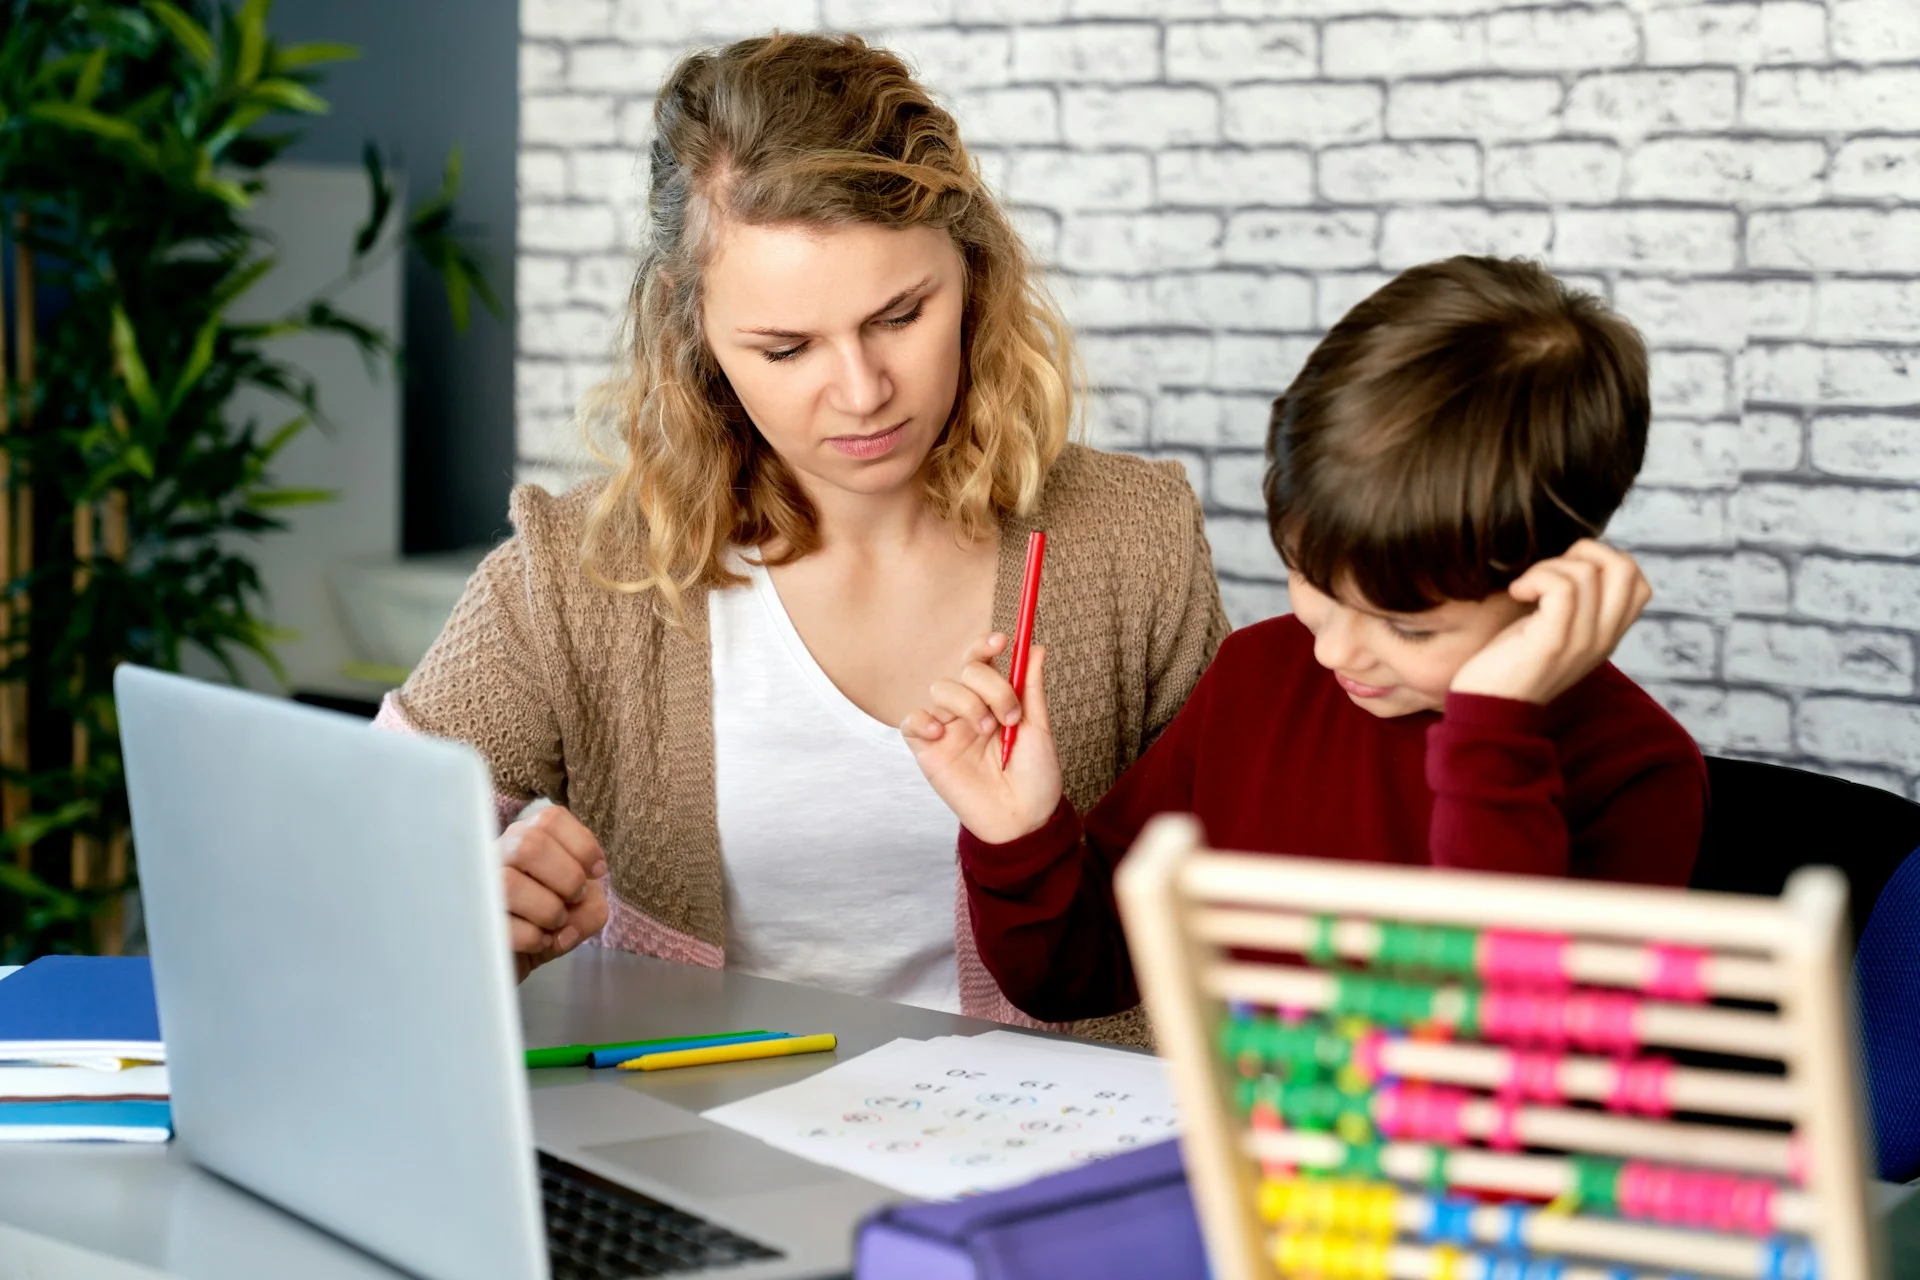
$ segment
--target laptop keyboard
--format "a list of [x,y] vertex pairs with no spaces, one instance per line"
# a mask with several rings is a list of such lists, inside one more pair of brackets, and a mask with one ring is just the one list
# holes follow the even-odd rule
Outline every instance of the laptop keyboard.
[[538,1153],[553,1280],[602,1280],[667,1275],[729,1267],[781,1257],[780,1252],[545,1153]]

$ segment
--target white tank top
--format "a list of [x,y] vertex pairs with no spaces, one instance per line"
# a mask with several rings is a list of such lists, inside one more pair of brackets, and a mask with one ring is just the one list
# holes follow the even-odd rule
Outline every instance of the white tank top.
[[752,581],[709,593],[717,812],[726,899],[728,965],[743,972],[951,1012],[960,1010],[954,939],[957,821],[925,780],[898,730],[859,710],[828,678],[799,637],[766,571],[735,554],[733,566]]

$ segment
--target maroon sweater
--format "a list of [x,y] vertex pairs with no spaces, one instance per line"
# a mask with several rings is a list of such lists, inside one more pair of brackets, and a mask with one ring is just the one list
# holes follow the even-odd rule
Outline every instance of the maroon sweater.
[[1224,849],[1674,885],[1686,884],[1701,836],[1707,798],[1705,763],[1690,736],[1639,687],[1608,663],[1548,706],[1477,695],[1449,695],[1445,710],[1381,719],[1355,705],[1313,657],[1313,637],[1297,619],[1286,615],[1234,632],[1163,735],[1087,816],[1084,823],[1065,799],[1044,828],[1006,844],[989,844],[962,830],[958,852],[980,955],[1011,1003],[1035,1017],[1054,1022],[1109,1014],[1137,1003],[1136,987],[1112,894],[1112,871],[1147,820],[1164,811],[1197,814],[1212,845]]

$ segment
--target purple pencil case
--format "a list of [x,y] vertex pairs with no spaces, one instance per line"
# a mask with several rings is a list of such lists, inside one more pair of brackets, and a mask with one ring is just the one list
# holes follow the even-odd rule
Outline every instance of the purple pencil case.
[[1157,1280],[1207,1280],[1206,1257],[1177,1143],[1169,1141],[1095,1162],[1009,1189],[955,1202],[891,1206],[872,1215],[859,1230],[855,1253],[855,1280],[1060,1280],[1068,1276],[1153,1277]]

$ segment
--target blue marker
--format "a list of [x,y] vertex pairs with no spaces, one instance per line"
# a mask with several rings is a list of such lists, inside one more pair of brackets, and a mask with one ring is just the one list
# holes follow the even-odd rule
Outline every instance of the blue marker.
[[678,1051],[790,1038],[790,1032],[757,1032],[675,1042],[672,1046],[645,1045],[614,1046],[592,1051],[589,1056],[589,1065],[594,1068],[609,1068],[646,1054],[660,1052],[665,1048]]

